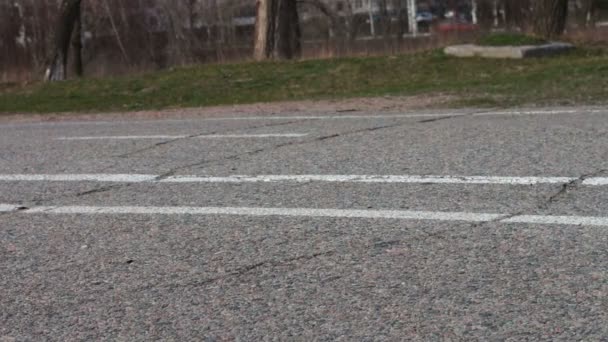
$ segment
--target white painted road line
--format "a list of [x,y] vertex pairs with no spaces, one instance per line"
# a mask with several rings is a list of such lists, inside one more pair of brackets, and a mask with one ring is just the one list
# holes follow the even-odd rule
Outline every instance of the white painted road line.
[[179,176],[174,176],[161,180],[161,182],[176,183],[254,183],[295,182],[299,183],[306,182],[360,183],[410,183],[433,184],[492,184],[515,185],[556,184],[568,183],[576,179],[575,178],[563,177],[506,177],[484,176],[430,176],[408,175],[263,175],[259,176],[239,176],[217,177]]
[[423,220],[456,221],[483,222],[499,219],[506,215],[490,214],[458,213],[442,212],[412,211],[380,210],[352,210],[330,209],[284,208],[260,208],[238,207],[141,207],[135,206],[105,207],[83,206],[41,206],[22,211],[31,214],[41,213],[54,214],[129,214],[152,215],[217,215],[240,216],[277,216],[300,217],[359,218],[400,219]]
[[17,206],[5,204],[0,204],[0,213],[10,212],[17,211],[19,207]]
[[146,136],[94,136],[72,137],[59,137],[54,140],[69,141],[76,141],[99,140],[124,140],[147,139],[183,139],[189,137],[186,135],[150,135]]
[[471,113],[422,113],[420,114],[387,114],[365,115],[318,115],[284,116],[255,116],[233,117],[226,117],[208,118],[200,119],[206,121],[255,121],[278,120],[359,120],[382,119],[397,119],[420,118],[433,118],[450,117],[471,115]]
[[95,136],[73,137],[60,137],[55,140],[70,141],[78,141],[101,140],[132,140],[155,139],[184,139],[188,138],[197,139],[250,139],[273,138],[293,138],[304,137],[308,135],[303,133],[284,133],[280,134],[223,134],[191,136],[187,135],[150,135],[128,136]]
[[608,177],[590,177],[592,178],[588,178],[583,181],[582,184],[588,186],[603,186],[608,185]]
[[472,116],[519,116],[542,115],[554,115],[577,114],[583,113],[592,114],[604,114],[608,113],[608,110],[604,109],[586,110],[574,110],[576,109],[569,110],[563,110],[524,110],[516,111],[495,111],[483,112],[472,114]]
[[[211,176],[172,176],[163,178],[159,175],[133,174],[61,174],[57,175],[39,174],[0,174],[0,182],[84,182],[151,183],[295,183],[318,182],[341,183],[365,183],[380,184],[384,183],[407,184],[449,184],[464,185],[468,184],[487,185],[526,185],[563,184],[578,180],[573,177],[516,177],[494,176],[448,176],[392,175],[261,175],[255,176],[239,175],[215,177]],[[593,177],[585,179],[580,183],[584,186],[608,186],[608,177]]]
[[41,206],[28,209],[7,204],[0,204],[0,211],[7,212],[18,212],[24,214],[83,215],[196,215],[207,216],[212,215],[265,217],[269,216],[294,217],[380,219],[414,220],[433,221],[486,222],[530,224],[565,225],[599,226],[608,228],[608,217],[566,216],[534,215],[520,215],[512,217],[506,214],[455,212],[411,211],[391,210],[359,210],[337,209],[285,208],[219,207],[153,207],[131,206],[106,207],[98,206]]
[[152,181],[157,177],[153,175],[131,174],[66,174],[64,175],[0,175],[0,181],[9,182],[18,182],[23,181],[32,182],[36,182],[40,181],[45,182],[104,182],[127,183],[138,183]]
[[508,223],[542,224],[553,225],[572,225],[595,226],[608,226],[608,217],[596,217],[574,216],[554,216],[532,215],[521,215],[502,220],[501,222]]

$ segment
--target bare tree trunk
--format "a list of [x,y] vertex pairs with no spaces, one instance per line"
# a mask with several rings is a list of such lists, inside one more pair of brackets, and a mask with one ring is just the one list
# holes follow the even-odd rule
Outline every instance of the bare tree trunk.
[[379,13],[381,18],[382,30],[382,34],[385,45],[390,40],[391,30],[391,19],[390,15],[388,11],[388,7],[387,0],[378,0]]
[[225,59],[224,46],[226,43],[226,27],[223,16],[221,7],[217,0],[214,0],[213,2],[215,17],[216,28],[217,32],[217,36],[215,38],[215,48],[217,61],[221,62]]
[[594,22],[595,13],[598,2],[597,0],[585,0],[583,1],[582,2],[582,9],[584,17],[584,25],[582,26],[589,27],[593,26]]
[[81,9],[79,6],[78,11],[77,20],[75,24],[72,40],[73,56],[74,60],[73,65],[75,74],[79,77],[82,77],[84,72],[82,56],[83,49],[82,36],[82,22]]
[[301,53],[301,34],[296,0],[257,0],[257,14],[254,43],[254,59],[261,60],[272,58],[283,59],[290,59],[299,57]]
[[274,57],[281,59],[289,59],[298,58],[301,53],[301,34],[296,0],[278,0],[278,17],[276,21],[276,35],[275,33],[276,45],[274,51]]
[[405,9],[403,6],[403,2],[399,0],[393,2],[397,12],[398,31],[397,29],[397,39],[400,50],[402,48],[403,40],[404,36],[406,32],[407,22],[407,6]]
[[349,50],[354,48],[355,42],[357,38],[359,31],[360,22],[358,21],[353,9],[352,1],[347,2],[347,12],[345,20],[346,31],[347,37],[346,37]]
[[189,0],[187,4],[188,6],[188,27],[191,32],[194,30],[195,22],[196,18],[196,14],[195,10],[197,2],[196,0]]
[[493,0],[492,3],[493,24],[493,27],[496,28],[499,26],[499,5],[498,0]]
[[271,15],[270,10],[273,0],[257,0],[256,5],[256,12],[257,10],[254,38],[254,60],[263,60],[269,58],[269,36],[272,26],[274,26],[271,22]]
[[63,0],[60,9],[60,13],[55,32],[55,43],[53,55],[46,71],[45,79],[48,81],[61,81],[67,79],[67,68],[69,48],[73,30],[78,20],[79,21],[81,0]]
[[478,5],[477,0],[471,0],[471,11],[472,23],[474,24],[478,24]]
[[[119,32],[118,27],[115,20],[110,7],[108,0],[103,0],[106,13],[110,21],[111,26],[118,45],[122,53],[124,59],[127,64],[131,64],[123,42]],[[124,6],[122,9],[123,21],[125,23],[127,22],[126,17]],[[69,0],[63,0],[66,1],[71,1]]]
[[568,0],[537,0],[533,3],[532,12],[533,31],[537,35],[549,39],[554,38],[561,35],[565,30],[568,11]]
[[[498,2],[498,11],[500,21],[504,24],[507,30],[511,30],[534,31],[532,27],[535,22],[534,16],[530,9],[534,6],[539,5],[537,0],[502,0]],[[538,0],[542,1],[548,2],[547,0]]]
[[410,35],[411,34],[415,36],[418,34],[418,24],[416,19],[417,7],[417,2],[414,0],[407,0],[408,22]]
[[373,0],[369,0],[368,10],[368,14],[370,26],[370,36],[374,37],[376,33],[375,30],[375,26],[373,10],[374,10],[373,7],[374,2]]

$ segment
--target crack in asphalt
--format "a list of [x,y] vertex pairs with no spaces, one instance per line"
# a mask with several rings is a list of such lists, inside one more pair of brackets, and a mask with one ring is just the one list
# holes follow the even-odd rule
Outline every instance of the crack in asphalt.
[[431,123],[439,121],[448,120],[450,120],[456,118],[471,116],[479,113],[470,113],[468,114],[460,114],[445,116],[437,117],[428,119],[424,119],[422,120],[416,122],[418,123]]
[[[158,182],[174,175],[179,171],[211,164],[237,160],[246,156],[251,156],[266,152],[273,151],[286,147],[297,146],[319,142],[365,132],[370,132],[410,125],[411,121],[387,125],[383,125],[348,131],[340,133],[335,133],[306,140],[300,141],[293,141],[279,144],[266,148],[261,148],[220,158],[209,160],[203,160],[193,163],[179,166],[171,169],[154,178],[151,182]],[[33,203],[36,205],[40,205],[47,201],[74,197],[77,198],[129,187],[138,183],[123,183],[100,187],[68,195],[44,199],[32,199],[28,201],[21,201],[21,203]],[[529,210],[540,209],[544,209],[565,194],[576,189],[583,183],[585,179],[595,177],[601,174],[608,172],[608,170],[603,169],[593,173],[583,175],[575,180],[563,185],[559,192],[553,195],[543,204]],[[268,127],[283,126],[310,120],[291,120],[293,121],[260,125],[243,128],[225,130],[224,133],[240,130],[245,131]],[[146,148],[131,152],[123,155],[132,155],[177,141],[187,139],[193,138],[207,134],[218,134],[216,133],[201,133],[182,138],[170,140],[155,144]],[[460,114],[417,121],[416,123],[430,123],[438,121],[473,116],[487,111],[479,111],[470,113]],[[474,227],[502,221],[517,216],[522,215],[524,211],[516,213],[506,214],[494,220],[473,224]]]
[[[238,128],[221,131],[217,131],[210,133],[201,133],[182,138],[161,142],[145,148],[122,155],[132,155],[177,141],[196,137],[208,134],[228,133],[235,131],[247,131],[264,128],[288,125],[309,120],[293,120],[291,121],[252,126],[244,128]],[[70,198],[77,198],[129,187],[137,183],[123,183],[100,187],[72,194],[50,198],[34,198],[27,201],[27,203],[31,203],[35,205],[41,205],[47,201]],[[203,165],[210,163],[219,162],[227,160],[235,160],[242,156],[263,152],[263,148],[258,150],[250,151],[240,154],[221,158],[213,160],[206,160],[174,168],[154,178],[149,182],[156,182],[167,178],[173,175],[180,170]],[[102,172],[119,164],[116,163],[111,166],[104,168]],[[116,156],[120,158],[122,156]]]
[[[591,178],[598,177],[608,172],[605,168],[597,171],[590,173],[582,175],[576,179],[566,183],[564,183],[560,186],[560,190],[546,198],[546,200],[541,203],[539,203],[535,206],[521,211],[517,213],[508,214],[494,221],[497,222],[501,222],[517,216],[523,215],[527,211],[533,211],[544,210],[549,209],[551,205],[567,194],[577,190],[582,186],[585,180]],[[490,223],[493,221],[488,221],[486,223]]]
[[[241,157],[255,155],[261,153],[275,150],[286,147],[304,145],[321,141],[325,141],[337,138],[365,132],[370,132],[410,125],[412,122],[404,122],[387,125],[383,125],[354,130],[322,136],[308,140],[287,142],[266,148],[258,149],[213,160],[199,162],[179,167],[171,170],[160,176],[155,180],[161,180],[173,175],[178,171],[194,167],[205,165],[212,163],[226,161],[239,160]],[[476,115],[484,112],[482,111],[455,115],[439,118],[444,120]],[[432,120],[426,120],[418,121],[415,123],[424,123],[438,121],[434,119]],[[295,123],[309,120],[297,120],[290,123]]]
[[279,144],[266,148],[262,148],[232,155],[212,160],[203,160],[190,164],[180,166],[172,169],[155,178],[154,181],[159,181],[171,176],[180,171],[213,163],[238,160],[242,157],[257,155],[257,154],[276,150],[287,147],[303,145],[314,143],[321,141],[325,141],[341,137],[364,132],[371,132],[383,129],[392,128],[408,124],[406,123],[385,125],[354,130],[341,133],[336,133],[301,141],[292,141]]
[[480,110],[476,111],[467,113],[459,113],[451,115],[440,116],[421,120],[417,121],[417,123],[432,123],[440,121],[455,119],[460,118],[474,117],[474,116],[486,113],[490,113],[493,111],[491,110]]
[[283,126],[301,122],[306,120],[294,120],[286,122],[274,123],[254,126],[243,128],[237,128],[218,131],[207,132],[199,133],[177,138],[159,142],[149,146],[136,150],[119,155],[114,157],[121,158],[128,158],[128,157],[155,149],[158,147],[166,145],[183,140],[192,139],[207,135],[219,134],[221,133],[223,134],[238,131],[248,131],[256,129]]
[[[308,140],[282,143],[267,148],[263,148],[236,154],[216,159],[208,160],[201,160],[197,162],[176,167],[165,172],[153,179],[152,182],[161,181],[176,174],[177,172],[188,169],[216,163],[238,160],[243,157],[256,155],[260,153],[271,151],[286,147],[302,145],[329,140],[354,134],[366,132],[371,132],[403,126],[411,124],[410,122],[404,122],[387,125],[382,125],[327,135]],[[128,183],[124,184],[119,184],[97,188],[77,193],[78,194],[56,197],[49,199],[34,199],[34,204],[39,205],[45,201],[56,199],[75,197],[81,197],[128,187],[136,183]],[[165,141],[134,151],[116,156],[119,158],[125,158],[175,142],[183,140],[195,138],[207,134],[219,134],[221,132],[216,131],[215,132],[190,135],[186,137]],[[244,128],[237,128],[222,131],[221,133],[227,133],[235,131],[248,131],[263,128],[282,126],[309,121],[301,119],[284,122],[267,124],[252,126]],[[418,121],[415,123],[426,123],[475,115],[482,111],[470,113],[453,115],[449,116]],[[116,163],[106,169],[114,167]]]
[[403,242],[400,240],[391,240],[389,241],[385,241],[377,242],[373,244],[373,248],[377,248],[378,249],[392,247],[400,244]]
[[[202,161],[177,168],[177,171],[187,168],[201,166],[210,163],[228,160],[238,160],[240,157],[253,155],[264,152],[274,150],[288,146],[301,145],[328,140],[358,133],[369,132],[409,125],[410,121],[403,123],[397,123],[389,125],[384,125],[348,131],[341,133],[336,133],[315,138],[311,140],[307,140],[295,142],[289,142],[276,145],[269,148],[262,149],[258,149],[225,157],[218,159],[206,161]],[[458,114],[449,116],[418,121],[415,123],[428,123],[443,120],[471,116],[484,112],[482,111],[464,114]],[[308,121],[310,120],[296,120],[277,124],[269,124],[251,127],[244,129],[245,131],[255,129],[267,127],[280,126]],[[192,138],[210,133],[205,133],[203,134],[172,140],[174,141]],[[172,170],[167,172],[168,176],[167,177],[173,175],[176,171]],[[223,131],[225,133],[241,129]],[[167,178],[162,176],[157,180],[161,180]],[[152,150],[155,146],[151,146]]]
[[[114,156],[118,158],[126,158],[141,153],[175,142],[199,137],[205,135],[234,132],[235,131],[248,131],[256,129],[281,126],[297,123],[311,121],[310,119],[299,119],[286,122],[274,123],[260,125],[243,128],[237,128],[220,131],[205,132],[159,142],[149,146],[137,150]],[[416,121],[418,123],[428,123],[455,118],[473,116],[482,113],[489,112],[487,111],[476,111],[476,112],[450,115]],[[369,131],[397,126],[401,124],[395,124],[397,125],[381,126],[376,128],[364,129],[362,131],[368,130]],[[343,134],[337,134],[319,138],[319,140],[324,140],[340,136]],[[335,111],[339,113],[358,111],[355,109],[347,109],[345,110],[341,110]],[[0,159],[4,159],[1,155]]]
[[550,205],[558,201],[562,197],[571,192],[578,190],[586,179],[598,177],[608,172],[608,169],[602,169],[595,172],[588,174],[583,175],[572,181],[561,185],[561,189],[556,193],[548,197],[546,201],[539,205],[537,209],[549,209]]
[[321,257],[333,255],[336,253],[333,249],[329,251],[319,252],[312,254],[304,255],[278,260],[266,260],[243,266],[237,268],[226,272],[220,275],[198,281],[183,283],[175,283],[163,285],[148,285],[142,288],[133,289],[132,291],[140,291],[152,288],[162,288],[171,289],[187,287],[196,287],[205,286],[220,281],[243,276],[264,267],[276,267],[287,266],[294,263],[307,262]]
[[[124,186],[126,184],[113,184],[115,185],[111,185],[98,188],[81,192],[75,194],[73,197],[81,197],[110,191],[116,188],[119,188]],[[128,183],[131,184],[133,183]]]
[[[523,215],[527,212],[530,212],[549,209],[552,204],[556,202],[565,195],[579,189],[585,180],[591,178],[598,177],[604,174],[608,173],[608,169],[602,169],[595,172],[582,175],[576,179],[566,183],[561,184],[560,190],[550,196],[541,203],[539,203],[535,206],[513,213],[501,215],[495,219],[471,224],[469,226],[472,228],[479,228],[494,223],[500,223],[515,217]],[[421,238],[433,238],[444,239],[443,234],[453,230],[454,229],[448,228],[429,233],[423,231],[419,236]]]
[[114,156],[117,158],[127,158],[141,153],[146,152],[171,143],[183,140],[188,139],[194,138],[201,135],[202,134],[194,134],[196,135],[191,135],[184,137],[177,138],[160,142],[154,144],[143,148],[138,149],[133,151],[118,155]]
[[[348,134],[352,134],[367,131],[373,131],[383,128],[387,128],[390,126],[381,126],[347,132],[340,134],[333,134],[299,142],[289,142],[276,145],[266,148],[258,149],[211,160],[203,160],[193,163],[179,166],[171,169],[154,178],[152,182],[160,181],[172,176],[182,170],[207,165],[212,163],[229,161],[233,160],[237,160],[241,157],[255,155],[263,152],[270,151],[289,146],[305,144],[331,139]],[[122,183],[107,186],[103,186],[69,195],[38,199],[38,198],[31,199],[26,202],[40,205],[47,201],[70,198],[77,198],[124,188],[140,183]],[[252,126],[245,128],[226,130],[221,133],[224,133],[239,130],[247,131],[261,128],[287,125],[309,120],[294,120],[292,121]],[[189,139],[187,138],[179,138],[152,145],[145,148],[122,155],[123,156],[132,155],[180,140]],[[208,133],[201,133],[203,134],[192,135],[188,137],[197,137]],[[396,125],[390,125],[391,127]]]

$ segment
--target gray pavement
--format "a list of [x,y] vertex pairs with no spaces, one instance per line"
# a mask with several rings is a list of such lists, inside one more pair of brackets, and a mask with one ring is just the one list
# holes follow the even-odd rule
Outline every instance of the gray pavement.
[[[458,111],[407,113],[401,116],[372,113],[325,113],[343,118],[323,119],[307,118],[301,113],[282,113],[266,118],[193,118],[178,120],[30,123],[0,123],[0,175],[157,175],[157,182],[45,181],[0,181],[0,205],[21,207],[0,211],[0,341],[81,341],[98,340],[153,341],[297,340],[388,341],[419,340],[608,341],[608,185],[585,183],[589,178],[608,178],[608,110],[597,108],[560,108],[501,113]],[[163,183],[164,178],[186,176],[275,175],[361,175],[531,177],[571,177],[573,181],[527,185],[499,184],[359,183],[351,181],[217,182]],[[261,137],[203,138],[210,135],[292,134],[307,134],[299,137]],[[63,137],[134,136],[126,140],[64,141]],[[569,224],[566,218],[595,218],[596,224]],[[230,208],[239,214],[204,214],[210,208]],[[141,139],[151,135],[188,136],[174,139]],[[500,214],[499,218],[475,221],[478,214]],[[420,219],[402,218],[413,211]],[[362,217],[359,213],[373,213],[376,218]],[[458,213],[458,220],[444,213]]]

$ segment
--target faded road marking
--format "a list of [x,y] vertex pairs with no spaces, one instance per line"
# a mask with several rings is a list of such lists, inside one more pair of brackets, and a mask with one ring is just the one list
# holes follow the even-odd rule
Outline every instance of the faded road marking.
[[[379,184],[383,183],[408,184],[459,184],[464,185],[468,184],[489,185],[525,185],[564,184],[575,181],[577,177],[519,177],[497,176],[452,176],[430,175],[426,176],[416,175],[263,175],[251,176],[247,175],[213,176],[182,175],[163,177],[159,175],[137,174],[4,174],[0,174],[0,181],[9,182],[35,182],[39,181],[54,182],[83,182],[150,183],[298,183],[317,182],[340,183],[366,183]],[[608,177],[591,177],[582,180],[581,185],[586,186],[608,186]]]
[[127,136],[94,136],[72,137],[60,137],[55,140],[70,141],[78,141],[101,140],[131,140],[158,139],[162,140],[167,139],[184,139],[188,138],[197,139],[250,139],[273,138],[293,138],[304,137],[308,135],[303,133],[285,133],[283,134],[243,134],[201,135],[197,136],[181,135],[149,135]]
[[265,217],[269,216],[290,217],[346,218],[359,219],[386,219],[409,220],[437,221],[484,222],[530,224],[571,225],[597,226],[608,227],[608,217],[566,216],[534,215],[518,215],[514,216],[507,214],[455,212],[419,211],[385,210],[317,209],[305,208],[271,208],[239,207],[154,207],[132,206],[43,206],[28,208],[21,208],[8,204],[0,204],[0,211],[7,212],[18,212],[24,214],[69,215],[193,215],[208,216],[212,215],[229,216],[246,216]]

